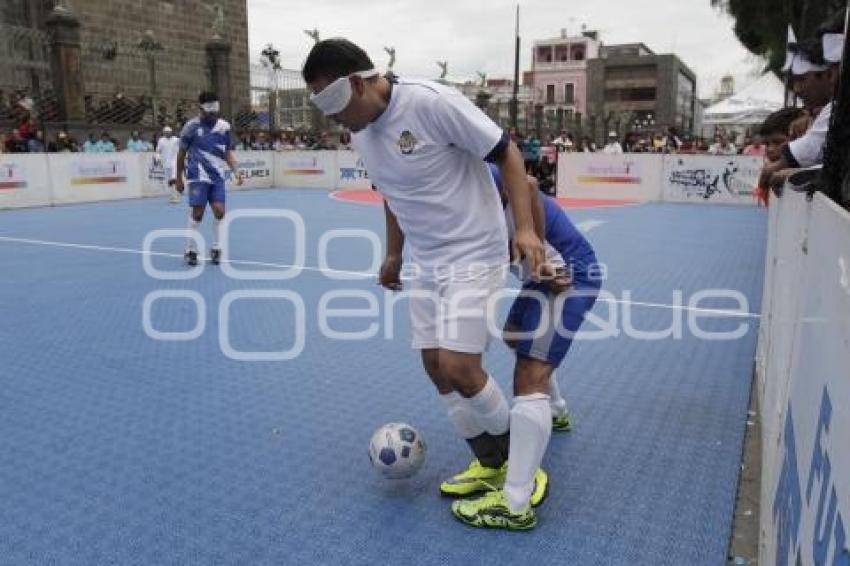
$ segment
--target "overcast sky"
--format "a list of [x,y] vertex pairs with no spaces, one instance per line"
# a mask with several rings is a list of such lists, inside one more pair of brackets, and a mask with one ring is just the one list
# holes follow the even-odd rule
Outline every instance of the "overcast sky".
[[[440,71],[435,61],[449,61],[449,80],[475,79],[477,71],[486,72],[490,78],[513,77],[514,19],[516,2],[509,0],[248,0],[249,37],[252,61],[256,61],[264,45],[271,42],[280,50],[283,67],[299,70],[313,42],[302,30],[318,28],[321,38],[343,36],[364,47],[380,69],[389,62],[383,46],[395,46],[397,53],[395,71],[402,76],[436,78]],[[700,97],[710,96],[716,89],[722,76],[728,73],[735,75],[738,90],[753,81],[762,64],[742,47],[734,36],[731,19],[711,8],[709,0],[522,0],[520,4],[521,70],[530,70],[531,47],[533,40],[557,37],[563,27],[572,35],[580,32],[583,23],[589,30],[598,30],[605,44],[643,42],[657,53],[675,53],[698,75]]]

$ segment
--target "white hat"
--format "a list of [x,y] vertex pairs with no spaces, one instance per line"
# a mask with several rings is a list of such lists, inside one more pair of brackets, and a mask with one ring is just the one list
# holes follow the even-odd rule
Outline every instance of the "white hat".
[[173,131],[171,127],[166,125],[166,126],[163,127],[163,133],[172,133]]
[[809,73],[826,71],[828,69],[827,65],[821,65],[813,63],[801,52],[795,53],[795,55],[790,68],[791,74],[795,76],[801,76]]
[[617,133],[614,131],[610,131],[608,134],[609,137],[617,137]]
[[832,33],[827,33],[822,36],[822,42],[824,54],[824,59],[831,64],[840,63],[842,58],[844,47],[845,38],[844,34]]

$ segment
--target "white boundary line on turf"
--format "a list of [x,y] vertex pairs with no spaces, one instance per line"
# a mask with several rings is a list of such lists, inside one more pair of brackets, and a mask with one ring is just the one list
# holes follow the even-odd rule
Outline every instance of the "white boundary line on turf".
[[[184,255],[164,252],[148,252],[136,249],[52,241],[4,236],[0,236],[0,242],[8,242],[97,251],[176,258],[182,259]],[[699,308],[648,302],[619,300],[602,297],[597,301],[618,304],[627,304],[645,307],[684,311],[736,318],[761,318],[760,314],[723,309],[717,309]],[[369,273],[302,266],[301,270],[320,273],[333,273],[368,279],[377,279],[377,274]],[[248,260],[235,260],[229,259],[229,263],[233,264],[286,269],[292,269],[293,265],[280,264]],[[209,261],[205,257],[203,261]]]

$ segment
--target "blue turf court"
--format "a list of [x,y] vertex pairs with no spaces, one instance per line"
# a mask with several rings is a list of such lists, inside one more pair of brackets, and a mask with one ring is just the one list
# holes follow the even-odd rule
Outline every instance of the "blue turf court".
[[[725,563],[747,414],[758,317],[701,316],[700,327],[717,332],[749,327],[740,339],[701,341],[687,327],[691,311],[675,307],[677,289],[687,301],[702,289],[735,289],[748,298],[750,314],[760,311],[766,216],[762,208],[656,204],[569,212],[574,221],[593,227],[588,235],[610,272],[604,287],[619,302],[599,301],[594,310],[600,317],[617,310],[618,322],[646,331],[668,328],[675,317],[683,317],[682,339],[640,340],[626,335],[576,343],[559,376],[578,424],[574,433],[554,434],[544,463],[552,478],[550,498],[539,510],[540,526],[530,533],[481,532],[456,523],[436,486],[468,462],[468,448],[454,433],[410,343],[406,304],[398,304],[395,317],[385,317],[385,297],[371,276],[337,282],[319,269],[319,238],[330,229],[368,229],[384,237],[381,207],[335,201],[316,189],[231,192],[230,209],[292,209],[305,220],[305,272],[287,281],[233,279],[208,264],[197,279],[159,282],[145,274],[140,249],[151,229],[183,229],[187,209],[153,199],[0,212],[0,289],[2,382],[0,404],[0,564],[528,564],[719,565]],[[229,360],[219,348],[219,308],[229,291],[287,290],[304,300],[304,353],[285,363]],[[233,350],[280,351],[296,345],[297,309],[285,300],[236,299],[231,305],[227,337]],[[407,420],[424,434],[430,448],[425,468],[411,481],[389,482],[372,473],[367,456],[368,440],[377,425]],[[229,250],[237,268],[268,270],[295,262],[297,243],[285,220],[245,219],[233,223]],[[204,324],[195,340],[166,342],[150,339],[143,330],[143,303],[150,292],[191,290],[203,299]],[[315,311],[328,293],[342,288],[373,295],[379,310],[377,338],[348,342],[323,338]],[[165,299],[152,303],[150,323],[161,332],[191,331],[198,324],[197,305],[190,299]],[[331,241],[326,262],[341,273],[369,271],[370,245],[365,239]],[[159,239],[151,262],[161,270],[182,272],[182,240]],[[485,365],[506,389],[513,362],[504,345],[493,343]],[[366,330],[373,319],[336,321],[336,331]],[[732,302],[707,298],[699,307],[729,309]],[[341,299],[334,307],[364,307],[366,300]],[[395,338],[388,341],[386,318],[395,322]]]

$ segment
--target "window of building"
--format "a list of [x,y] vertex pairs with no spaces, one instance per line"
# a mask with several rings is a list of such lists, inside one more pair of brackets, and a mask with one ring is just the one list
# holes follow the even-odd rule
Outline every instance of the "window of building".
[[638,88],[605,88],[605,102],[637,102],[654,101],[656,98],[656,87],[642,87]]
[[612,80],[639,79],[656,78],[657,74],[657,69],[655,65],[629,65],[627,66],[610,66],[606,68],[605,73],[606,79]]
[[550,63],[552,62],[552,51],[551,46],[542,46],[537,48],[537,62]]
[[575,85],[571,83],[566,83],[564,90],[564,102],[568,104],[573,104],[575,97]]
[[558,45],[555,49],[555,60],[558,62],[567,62],[569,59],[569,49],[567,45]]
[[684,131],[692,130],[694,118],[695,92],[695,86],[694,81],[683,73],[679,72],[678,76],[677,87],[676,122]]
[[555,104],[555,85],[546,85],[546,104]]
[[585,58],[585,49],[583,45],[573,46],[572,51],[572,59],[576,61],[583,61]]

